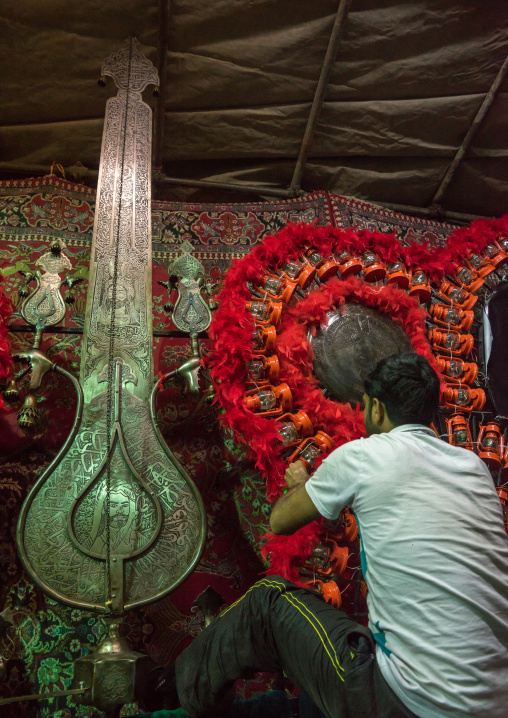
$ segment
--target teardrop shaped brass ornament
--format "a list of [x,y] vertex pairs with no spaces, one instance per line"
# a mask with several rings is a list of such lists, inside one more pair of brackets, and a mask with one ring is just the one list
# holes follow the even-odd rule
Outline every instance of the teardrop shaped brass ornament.
[[[148,405],[124,386],[135,378],[121,360],[115,360],[115,402],[109,456],[106,430],[107,392],[98,395],[83,407],[83,417],[75,436],[34,486],[23,505],[18,526],[18,543],[25,568],[49,595],[69,605],[118,615],[123,612],[158,599],[177,586],[194,567],[201,553],[206,533],[206,516],[200,496],[190,478],[165,446],[160,443],[161,436],[152,423]],[[107,567],[105,480],[108,458],[111,462],[110,516],[110,565]],[[107,605],[110,578],[113,605]]]

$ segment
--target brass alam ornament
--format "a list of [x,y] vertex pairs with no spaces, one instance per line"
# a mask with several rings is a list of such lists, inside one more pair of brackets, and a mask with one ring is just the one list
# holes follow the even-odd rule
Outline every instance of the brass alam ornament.
[[[157,72],[149,60],[136,50],[136,40],[130,39],[128,46],[107,58],[101,73],[113,77],[119,93],[107,101],[91,255],[90,280],[83,338],[80,382],[74,382],[79,395],[78,414],[73,431],[63,449],[34,486],[23,505],[18,526],[18,546],[25,568],[46,593],[69,605],[116,615],[159,598],[178,586],[192,570],[200,557],[205,537],[205,512],[198,491],[189,476],[160,438],[149,404],[153,383],[151,293],[152,281],[150,160],[151,152],[151,109],[142,101],[141,92],[149,83],[158,84]],[[53,319],[61,308],[54,290],[58,280],[41,283],[38,308]],[[42,371],[59,368],[30,351],[25,358],[43,367]],[[48,260],[46,272],[62,271]]]
[[[21,312],[26,321],[36,327],[36,333],[34,343],[35,348],[39,347],[42,337],[42,332],[45,327],[57,324],[62,320],[66,312],[65,303],[60,293],[60,287],[63,281],[60,276],[61,272],[72,269],[70,261],[62,250],[65,246],[62,240],[56,240],[50,250],[45,252],[36,262],[37,271],[26,280],[36,279],[37,284],[35,291],[29,295],[22,305]],[[43,270],[42,275],[39,268]]]
[[207,329],[211,321],[211,313],[209,307],[201,295],[201,286],[203,282],[204,271],[203,265],[192,254],[193,248],[189,241],[185,241],[181,247],[183,253],[168,266],[168,275],[178,277],[177,287],[178,297],[173,310],[172,317],[173,322],[178,329],[194,334]]

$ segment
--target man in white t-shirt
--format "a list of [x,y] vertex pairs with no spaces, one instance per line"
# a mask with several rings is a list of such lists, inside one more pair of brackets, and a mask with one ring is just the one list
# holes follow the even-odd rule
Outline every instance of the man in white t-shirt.
[[430,428],[439,400],[439,379],[426,360],[417,354],[404,354],[382,360],[365,381],[364,414],[368,438],[350,442],[333,451],[310,478],[301,462],[291,465],[285,475],[289,491],[274,504],[270,523],[275,534],[290,534],[318,517],[337,518],[345,505],[354,511],[360,528],[363,572],[368,586],[369,629],[363,627],[324,602],[320,597],[277,576],[268,576],[257,583],[192,643],[176,661],[176,683],[180,701],[190,716],[207,716],[228,706],[233,681],[256,670],[282,671],[310,697],[327,718],[507,718],[508,709],[508,539],[504,531],[501,507],[491,477],[483,462],[473,453],[440,440]]

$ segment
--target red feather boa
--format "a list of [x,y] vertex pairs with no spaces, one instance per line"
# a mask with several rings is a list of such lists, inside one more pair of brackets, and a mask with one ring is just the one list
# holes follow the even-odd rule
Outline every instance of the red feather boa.
[[[402,246],[393,234],[366,231],[342,230],[305,224],[289,224],[275,235],[268,236],[246,257],[233,263],[226,277],[224,287],[218,298],[220,304],[209,330],[215,346],[209,360],[217,399],[223,410],[221,421],[224,427],[231,428],[236,441],[247,445],[249,454],[267,482],[267,498],[272,502],[281,495],[285,463],[280,455],[281,444],[274,420],[254,415],[245,405],[246,362],[252,357],[254,319],[244,306],[252,298],[247,283],[257,284],[260,278],[270,267],[277,268],[300,255],[306,247],[313,246],[324,256],[348,247],[355,255],[372,248],[385,263],[401,260],[410,268],[421,267],[436,285],[447,274],[454,274],[469,249],[479,252],[500,234],[508,233],[508,215],[498,220],[477,220],[468,227],[458,229],[449,237],[445,247],[432,248],[425,242]],[[411,340],[416,352],[427,357],[432,366],[439,372],[427,338],[425,323],[426,311],[403,291],[388,286],[376,287],[353,277],[345,281],[334,279],[284,311],[282,323],[278,329],[277,353],[281,369],[279,381],[287,382],[300,407],[308,414],[316,430],[322,427],[333,439],[337,446],[365,434],[361,410],[324,398],[312,371],[312,352],[307,340],[307,331],[323,323],[330,308],[352,301],[374,307],[388,315],[403,328]],[[271,557],[269,573],[279,573],[298,583],[299,577],[296,567],[307,559],[321,531],[320,523],[315,522],[290,536],[275,536],[268,534],[263,554]]]

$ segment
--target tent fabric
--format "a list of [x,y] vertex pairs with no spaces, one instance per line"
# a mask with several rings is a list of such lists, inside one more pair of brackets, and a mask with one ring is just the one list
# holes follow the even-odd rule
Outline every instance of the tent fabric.
[[[339,49],[332,67],[325,99],[301,184],[306,191],[322,189],[371,201],[428,206],[505,59],[508,45],[508,6],[501,0],[491,2],[352,0]],[[286,188],[290,183],[339,1],[330,0],[296,3],[289,0],[221,0],[209,4],[193,0],[171,0],[169,22],[163,168],[166,175]],[[111,80],[104,90],[96,86],[103,60],[112,52],[124,46],[125,37],[136,35],[140,50],[156,63],[159,26],[157,1],[126,0],[40,3],[33,0],[16,3],[10,0],[0,7],[1,48],[1,87],[0,167],[83,163],[87,168],[98,169],[105,102],[116,90]],[[497,216],[506,211],[508,137],[505,127],[508,105],[508,80],[504,82],[444,197],[442,206],[450,211]],[[175,190],[166,188],[159,199],[172,199]],[[150,89],[144,92],[147,103],[156,106]]]

